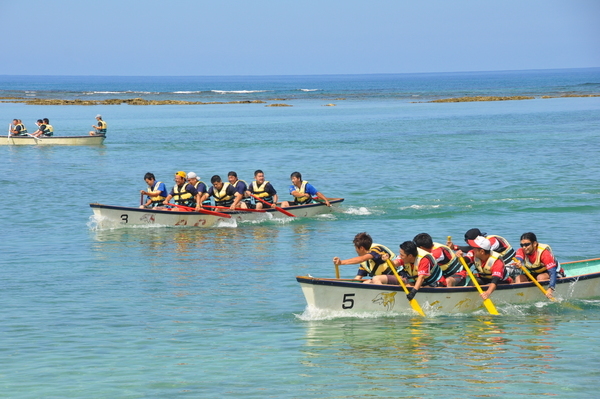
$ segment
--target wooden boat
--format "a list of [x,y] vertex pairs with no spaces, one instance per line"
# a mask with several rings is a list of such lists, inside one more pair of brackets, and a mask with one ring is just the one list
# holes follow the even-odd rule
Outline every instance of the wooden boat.
[[0,137],[0,145],[102,145],[106,137],[105,135],[88,136],[55,136],[35,138],[35,137],[29,135],[27,136],[11,136],[4,139]]
[[[297,280],[300,284],[310,310],[332,311],[337,315],[376,312],[388,312],[412,314],[414,313],[401,287],[385,285],[363,284],[356,280],[316,278],[309,276],[297,276]],[[483,301],[475,287],[446,287],[440,288],[422,287],[415,297],[425,313],[434,314],[468,313],[478,310],[486,311],[483,305]],[[586,299],[600,297],[600,258],[561,264],[567,277],[557,279],[555,296],[558,300],[571,299]],[[498,286],[491,296],[492,301],[501,312],[503,307],[522,304],[530,304],[542,301],[548,301],[538,287],[531,282]],[[547,286],[548,281],[539,283]],[[481,286],[485,290],[487,286]]]
[[[287,216],[275,209],[271,208],[267,209],[263,212],[235,210],[236,211],[217,209],[209,214],[192,211],[175,211],[151,209],[143,209],[135,207],[126,207],[105,205],[93,202],[90,206],[94,213],[95,222],[102,228],[108,228],[134,226],[146,226],[150,225],[163,226],[176,226],[209,227],[224,225],[229,226],[234,225],[238,222],[263,221],[274,219],[294,219],[294,217]],[[327,207],[324,203],[318,202],[305,205],[290,206],[283,209],[297,217],[311,217],[322,214],[332,213],[345,200],[341,198],[328,198],[332,207]],[[227,216],[220,216],[213,213],[219,213]]]

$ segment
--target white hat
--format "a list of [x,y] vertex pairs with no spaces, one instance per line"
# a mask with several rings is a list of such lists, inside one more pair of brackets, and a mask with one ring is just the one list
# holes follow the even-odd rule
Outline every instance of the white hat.
[[477,248],[481,248],[487,251],[491,251],[491,241],[486,238],[482,236],[478,236],[473,240],[468,240],[467,243],[471,246]]
[[102,117],[99,113],[98,115],[97,113],[96,118],[102,118]]
[[196,173],[192,172],[190,172],[187,174],[187,178],[189,179],[193,178],[197,178],[197,177]]

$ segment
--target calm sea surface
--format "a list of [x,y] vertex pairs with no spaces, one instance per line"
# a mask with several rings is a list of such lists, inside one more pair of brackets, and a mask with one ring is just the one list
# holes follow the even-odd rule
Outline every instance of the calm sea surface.
[[[594,398],[600,386],[600,300],[517,306],[496,304],[503,315],[493,318],[484,313],[419,318],[411,314],[375,315],[357,314],[352,317],[308,312],[295,275],[334,276],[332,257],[355,257],[352,240],[357,232],[368,231],[376,241],[392,248],[424,231],[441,241],[451,234],[459,243],[465,231],[474,227],[506,237],[515,245],[523,232],[534,231],[541,242],[550,244],[561,262],[599,257],[600,185],[600,98],[540,98],[549,95],[600,93],[600,68],[580,70],[415,75],[240,77],[0,77],[0,96],[81,99],[133,98],[208,101],[262,100],[292,107],[267,107],[263,104],[131,106],[40,106],[0,103],[0,120],[22,119],[33,132],[35,119],[49,117],[58,135],[86,135],[99,112],[109,124],[109,135],[103,147],[0,147],[0,185],[6,200],[1,209],[0,397],[13,398],[252,398],[543,397]],[[204,181],[232,170],[249,182],[255,169],[262,169],[285,200],[291,171],[299,171],[326,196],[346,198],[340,213],[308,220],[279,219],[263,223],[204,229],[159,227],[98,230],[88,203],[137,206],[145,172],[151,171],[170,188],[175,171],[195,171]],[[461,103],[427,103],[434,99],[467,95],[533,95],[535,100]],[[354,277],[356,266],[343,267],[342,277]]]

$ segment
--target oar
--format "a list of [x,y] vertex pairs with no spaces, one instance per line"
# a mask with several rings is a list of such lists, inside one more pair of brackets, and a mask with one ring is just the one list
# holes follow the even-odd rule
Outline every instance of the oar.
[[334,261],[334,265],[336,274],[336,279],[340,279],[339,265],[337,265]]
[[31,137],[35,139],[36,140],[42,141],[43,140],[37,137],[32,135],[33,134],[26,133],[26,135]]
[[[267,211],[263,209],[254,209],[238,208],[234,208],[235,211],[255,212],[259,212],[263,213]],[[218,209],[231,210],[231,208],[222,206],[211,206],[205,205],[207,206],[203,206],[203,208],[209,208]]]
[[[403,279],[401,278],[397,272],[393,263],[390,259],[387,259],[387,263],[390,268],[398,280],[406,295],[410,294],[405,284]],[[422,309],[415,298],[411,299],[409,302],[412,308],[418,313],[422,316],[425,317],[425,315]]]
[[[277,206],[275,206],[275,209],[280,212],[286,215],[292,217],[296,217],[293,214]],[[249,195],[256,199],[269,206],[270,208],[272,205],[272,204],[253,194],[251,194]]]
[[[211,215],[228,218],[231,218],[231,216],[227,214],[219,212],[216,212],[202,209],[197,212],[201,213]],[[181,205],[169,203],[168,205],[175,206],[175,207],[183,209],[187,211],[195,211],[196,209],[192,207],[189,207]]]
[[[545,296],[547,296],[547,292],[537,280],[529,271],[526,266],[521,265],[521,263],[515,258],[513,258],[513,260],[533,283],[538,287]],[[552,301],[556,301],[555,297],[550,297],[551,302]]]
[[[458,258],[469,275],[469,277],[473,282],[475,286],[481,295],[484,292],[470,269],[466,263],[463,257],[462,256]],[[490,314],[495,315],[499,315],[499,314],[490,298],[486,298],[483,302],[486,308]]]

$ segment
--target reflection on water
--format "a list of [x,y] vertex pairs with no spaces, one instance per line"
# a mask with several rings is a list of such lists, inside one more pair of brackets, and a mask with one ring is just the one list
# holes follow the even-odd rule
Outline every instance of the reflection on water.
[[[559,381],[547,381],[543,375],[556,368],[553,364],[560,355],[560,346],[556,336],[553,318],[543,317],[530,318],[526,324],[519,319],[483,317],[437,318],[378,318],[376,324],[367,319],[343,319],[305,322],[306,333],[301,362],[311,376],[324,375],[344,379],[350,376],[363,376],[373,385],[361,393],[392,392],[401,387],[416,390],[405,393],[414,394],[424,388],[456,389],[457,396],[465,395],[470,390],[481,393],[481,389],[489,390],[490,397],[501,392],[519,392],[517,388],[540,386],[537,390],[548,390]],[[447,397],[446,391],[438,393]]]

